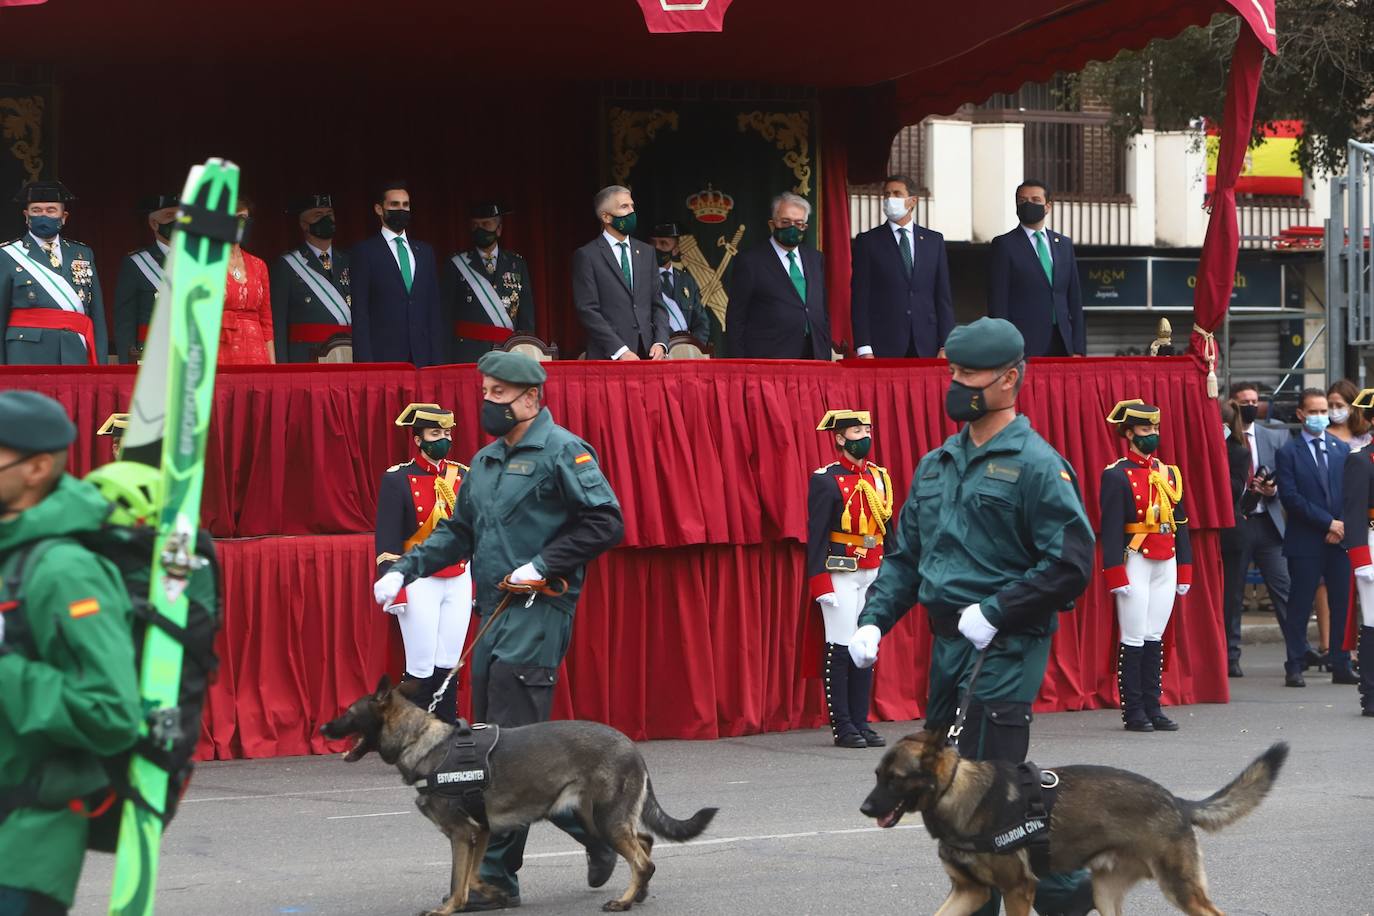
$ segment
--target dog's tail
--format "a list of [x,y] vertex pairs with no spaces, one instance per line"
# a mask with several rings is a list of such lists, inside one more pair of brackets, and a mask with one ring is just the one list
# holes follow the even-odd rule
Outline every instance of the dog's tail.
[[1290,751],[1287,742],[1277,742],[1253,762],[1238,776],[1218,792],[1201,801],[1180,800],[1185,814],[1191,823],[1209,832],[1215,832],[1235,822],[1253,811],[1269,792]]
[[699,836],[709,825],[719,808],[709,807],[700,809],[690,818],[684,821],[669,816],[660,806],[655,796],[651,781],[646,779],[646,792],[641,817],[642,822],[655,834],[670,841],[683,842]]

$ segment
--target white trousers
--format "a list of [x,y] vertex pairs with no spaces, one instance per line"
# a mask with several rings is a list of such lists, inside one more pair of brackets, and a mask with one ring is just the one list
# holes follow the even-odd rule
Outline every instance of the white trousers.
[[431,676],[436,668],[452,668],[460,657],[472,613],[472,586],[470,572],[466,571],[456,577],[429,577],[416,580],[406,586],[406,609],[397,615],[403,638],[407,673],[413,677],[424,678]]
[[879,572],[877,567],[870,569],[862,569],[852,572],[831,572],[831,579],[837,601],[835,606],[820,604],[824,623],[826,642],[847,647],[857,628],[857,620],[863,608],[867,592]]
[[[1363,627],[1374,627],[1374,583],[1368,582],[1356,577],[1355,581],[1360,603],[1361,618]],[[1374,550],[1374,530],[1370,530],[1369,543]],[[1331,644],[1336,645],[1336,640],[1344,638],[1333,635]]]
[[1176,596],[1177,566],[1175,559],[1159,560],[1148,559],[1136,552],[1128,552],[1125,563],[1126,572],[1130,585],[1130,595],[1116,595],[1116,599],[1121,642],[1129,646],[1142,646],[1144,641],[1161,641],[1170,617]]

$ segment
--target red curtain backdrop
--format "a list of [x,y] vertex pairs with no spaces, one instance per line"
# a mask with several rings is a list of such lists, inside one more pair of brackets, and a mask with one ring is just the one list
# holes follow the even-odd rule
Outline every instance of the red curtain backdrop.
[[[874,412],[877,460],[889,467],[901,501],[918,458],[954,430],[941,408],[948,373],[938,361],[753,362],[725,361],[625,364],[575,362],[551,363],[547,400],[557,420],[591,442],[624,506],[625,544],[594,565],[583,600],[556,706],[557,715],[604,720],[636,738],[708,738],[821,724],[819,686],[799,674],[804,585],[805,487],[810,471],[834,458],[814,423],[830,407],[864,407]],[[487,440],[478,430],[479,378],[471,365],[420,370],[399,365],[229,370],[217,384],[204,517],[221,540],[226,602],[221,675],[210,696],[201,753],[215,758],[322,752],[317,727],[395,666],[390,621],[368,600],[374,554],[369,534],[380,473],[409,452],[406,433],[390,424],[410,400],[437,400],[457,413],[454,455],[470,455]],[[1163,459],[1181,463],[1196,541],[1196,585],[1175,611],[1165,685],[1175,703],[1227,700],[1217,528],[1231,524],[1220,423],[1190,359],[1035,360],[1021,403],[1034,426],[1077,468],[1090,517],[1096,525],[1099,472],[1120,454],[1120,443],[1103,419],[1116,400],[1138,396],[1164,409]],[[1096,580],[1073,613],[1064,615],[1038,709],[1079,709],[1115,704],[1113,605]],[[72,467],[82,473],[98,459],[94,428],[129,396],[129,370],[27,372],[4,367],[0,387],[29,387],[54,395],[72,410],[80,429]],[[885,640],[874,706],[883,718],[913,718],[923,709],[927,634],[921,613],[914,612]]]

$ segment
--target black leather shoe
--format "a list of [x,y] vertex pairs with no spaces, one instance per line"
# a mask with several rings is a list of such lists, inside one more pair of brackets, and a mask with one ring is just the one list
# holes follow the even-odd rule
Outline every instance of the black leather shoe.
[[588,865],[587,878],[589,887],[598,888],[606,884],[614,872],[618,858],[617,854],[612,848],[598,842],[594,847],[589,847],[586,852]]
[[1352,671],[1338,671],[1333,673],[1332,678],[1332,683],[1338,685],[1358,685],[1361,679]]
[[1329,653],[1318,653],[1314,650],[1308,649],[1304,657],[1302,665],[1304,671],[1314,667],[1319,671],[1325,671],[1330,669],[1330,658]]
[[867,748],[869,745],[863,736],[856,732],[835,738],[834,742],[837,747],[850,748]]
[[1374,717],[1374,708],[1364,708],[1362,711],[1362,715],[1365,717]]
[[1285,687],[1305,687],[1306,685],[1304,677],[1301,673],[1285,675]]
[[1179,730],[1179,725],[1174,721],[1163,715],[1151,717],[1151,723],[1155,731],[1164,731],[1171,732]]
[[867,747],[882,747],[886,746],[886,742],[884,738],[875,731],[871,729],[862,729],[861,734]]
[[490,898],[474,890],[470,892],[466,905],[462,908],[462,912],[489,911],[517,908],[521,907],[521,899],[518,895],[514,896],[502,896],[494,898]]
[[1154,725],[1148,721],[1142,722],[1129,722],[1125,723],[1124,727],[1126,731],[1145,733],[1153,732],[1155,729]]
[[1239,661],[1232,661],[1228,663],[1228,678],[1242,678],[1244,675]]

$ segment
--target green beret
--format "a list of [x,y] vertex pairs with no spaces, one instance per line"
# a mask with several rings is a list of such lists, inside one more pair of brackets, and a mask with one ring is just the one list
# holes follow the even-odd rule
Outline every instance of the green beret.
[[61,404],[48,396],[27,390],[0,391],[0,445],[25,454],[32,454],[57,451],[68,447],[76,437],[76,429]]
[[547,378],[547,373],[537,360],[523,354],[498,350],[494,350],[482,355],[477,364],[478,371],[483,374],[513,385],[540,386],[544,384]]
[[1024,340],[1018,329],[1007,320],[984,317],[968,324],[958,326],[951,331],[945,343],[946,356],[949,362],[970,369],[1001,368],[1020,361],[1024,356]]

